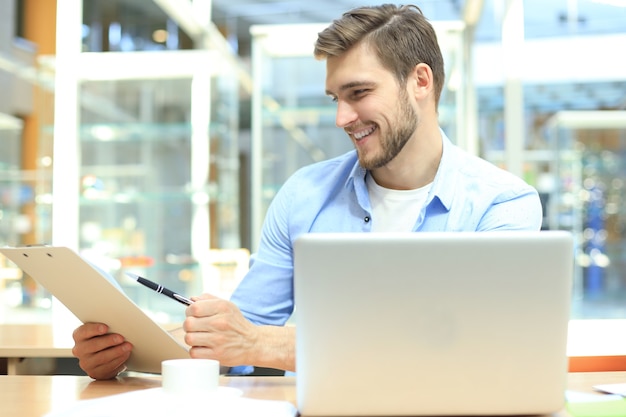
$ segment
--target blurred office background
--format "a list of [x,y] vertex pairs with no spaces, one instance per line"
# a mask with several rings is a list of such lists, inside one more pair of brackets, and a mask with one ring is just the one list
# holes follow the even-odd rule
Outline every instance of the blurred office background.
[[[249,253],[255,250],[265,209],[282,182],[298,167],[348,151],[352,144],[334,124],[334,106],[324,94],[324,63],[313,60],[311,47],[318,31],[344,11],[372,1],[134,0],[0,0],[0,245],[51,244],[69,246],[110,273],[140,306],[164,323],[179,320],[181,308],[125,278],[124,272],[135,271],[186,295],[209,291],[228,296],[244,272]],[[576,238],[572,320],[626,319],[626,158],[626,64],[623,57],[626,40],[626,0],[422,0],[416,2],[436,27],[446,62],[447,80],[440,108],[441,125],[453,142],[523,177],[540,191],[544,207],[544,229],[570,229]],[[0,323],[52,322],[55,303],[47,292],[6,260],[0,258]]]

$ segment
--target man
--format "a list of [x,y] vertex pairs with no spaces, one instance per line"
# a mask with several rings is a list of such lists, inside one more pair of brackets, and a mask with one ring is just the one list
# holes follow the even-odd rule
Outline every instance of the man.
[[[314,53],[316,58],[327,60],[326,92],[337,104],[336,125],[346,131],[356,150],[339,157],[303,168],[286,181],[268,210],[258,251],[246,276],[229,301],[206,295],[195,298],[195,303],[188,307],[183,328],[191,357],[217,359],[225,366],[250,365],[295,371],[295,327],[284,325],[294,309],[293,284],[293,242],[300,234],[310,232],[350,232],[540,230],[542,215],[541,204],[536,191],[518,178],[455,147],[438,126],[437,108],[444,81],[444,63],[433,28],[416,6],[383,5],[359,8],[346,13],[318,35]],[[120,335],[108,334],[105,324],[88,323],[74,331],[75,346],[73,352],[80,360],[80,365],[93,379],[113,378],[122,370],[132,348]]]

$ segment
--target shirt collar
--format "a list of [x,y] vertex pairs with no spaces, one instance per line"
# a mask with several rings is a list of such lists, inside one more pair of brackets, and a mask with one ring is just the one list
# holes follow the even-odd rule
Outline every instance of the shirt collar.
[[[425,204],[429,205],[436,197],[446,209],[449,210],[455,193],[455,179],[458,167],[455,162],[457,159],[456,148],[448,138],[441,128],[440,130],[443,146],[442,157],[430,191]],[[354,150],[354,164],[345,184],[346,188],[353,186],[357,189],[362,189],[365,185],[366,170],[360,166],[357,156]]]
[[434,179],[433,184],[426,202],[428,206],[436,197],[440,202],[448,211],[450,209],[455,193],[456,178],[459,167],[457,163],[457,149],[448,138],[444,132],[440,129],[442,141],[442,155],[438,169]]
[[359,162],[358,158],[356,154],[356,150],[353,150],[352,152],[355,159],[353,166],[345,184],[345,187],[348,188],[354,184],[355,188],[361,181],[365,185],[365,178],[368,171],[362,167]]

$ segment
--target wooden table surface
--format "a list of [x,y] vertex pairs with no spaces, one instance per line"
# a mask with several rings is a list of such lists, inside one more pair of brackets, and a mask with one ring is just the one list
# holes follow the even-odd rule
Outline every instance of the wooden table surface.
[[[160,387],[162,382],[159,376],[127,376],[108,381],[96,381],[86,376],[57,375],[53,376],[11,375],[1,375],[0,380],[0,415],[10,417],[41,417],[56,407],[61,405],[65,407],[79,400],[90,399],[144,389]],[[220,385],[238,388],[244,392],[244,396],[257,399],[283,400],[295,404],[295,377],[221,377]]]
[[49,324],[0,324],[0,357],[72,357],[71,350],[73,346],[73,341],[71,332],[64,329],[57,328]]
[[[149,388],[155,388],[161,385],[160,376],[128,376],[109,381],[95,381],[85,376],[68,376],[62,375],[50,376],[9,375],[0,377],[0,411],[1,416],[40,417],[59,405],[65,406],[82,399],[89,399]],[[295,377],[231,377],[221,376],[219,385],[237,388],[243,391],[245,397],[258,399],[266,399],[287,401],[296,404]],[[601,395],[593,390],[592,385],[626,382],[626,372],[606,372],[602,373],[573,373],[569,375],[568,386],[570,390]],[[554,415],[554,417],[570,417],[567,412],[563,411]]]
[[72,330],[49,324],[0,324],[0,358],[7,360],[7,374],[12,375],[17,374],[17,365],[20,360],[24,358],[69,358],[73,356],[71,350],[73,346]]

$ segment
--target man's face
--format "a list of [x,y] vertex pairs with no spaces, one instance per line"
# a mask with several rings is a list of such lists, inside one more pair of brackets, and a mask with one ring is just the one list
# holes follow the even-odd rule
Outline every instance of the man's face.
[[397,156],[415,131],[418,121],[418,116],[404,86],[399,86],[393,74],[382,66],[373,52],[362,42],[340,56],[328,58],[327,63],[326,91],[337,103],[336,124],[348,133],[357,151],[360,163],[365,169],[375,169],[387,164]]

